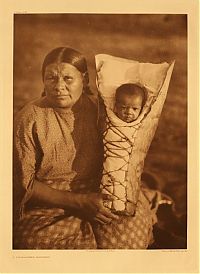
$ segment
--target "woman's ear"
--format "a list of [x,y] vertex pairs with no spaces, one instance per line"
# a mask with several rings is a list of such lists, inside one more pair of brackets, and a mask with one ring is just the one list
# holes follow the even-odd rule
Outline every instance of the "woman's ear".
[[90,90],[89,83],[89,76],[88,72],[84,72],[86,73],[82,73],[83,77],[83,93],[87,94],[88,95],[93,95],[92,91]]
[[88,72],[86,72],[82,74],[83,76],[83,86],[86,87],[89,85],[89,76]]
[[41,95],[41,97],[45,97],[46,95],[46,94],[45,90],[44,90]]

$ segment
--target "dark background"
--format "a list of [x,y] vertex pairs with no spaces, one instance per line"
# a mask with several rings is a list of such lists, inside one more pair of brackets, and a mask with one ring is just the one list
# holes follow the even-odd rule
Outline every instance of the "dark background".
[[19,14],[14,16],[14,113],[20,109],[24,104],[40,95],[42,91],[41,68],[44,56],[52,49],[59,46],[70,46],[82,52],[87,58],[90,76],[90,82],[92,90],[96,95],[95,76],[95,68],[94,57],[96,54],[103,53],[136,60],[143,62],[148,62],[157,63],[165,61],[170,62],[174,59],[176,62],[169,88],[168,94],[160,120],[159,125],[145,162],[145,170],[154,174],[159,177],[159,189],[170,195],[175,200],[177,213],[182,214],[186,214],[187,196],[187,77],[187,19],[186,15],[148,14],[109,14],[36,14],[32,15],[28,14]]

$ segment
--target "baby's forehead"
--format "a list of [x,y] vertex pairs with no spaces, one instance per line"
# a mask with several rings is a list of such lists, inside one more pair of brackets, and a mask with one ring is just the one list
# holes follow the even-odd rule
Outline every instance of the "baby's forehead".
[[139,92],[135,93],[121,93],[119,94],[117,99],[119,100],[117,101],[125,100],[123,99],[128,99],[134,101],[138,99],[139,98],[143,98],[143,96],[142,92],[137,93]]

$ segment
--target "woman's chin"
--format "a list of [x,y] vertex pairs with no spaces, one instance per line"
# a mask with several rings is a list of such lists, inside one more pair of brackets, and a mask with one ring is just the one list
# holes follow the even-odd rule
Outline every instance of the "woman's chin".
[[72,102],[61,102],[63,101],[54,103],[54,106],[60,108],[70,108],[74,105],[73,104]]
[[53,100],[49,98],[48,99],[48,100],[50,103],[52,107],[59,108],[71,108],[73,106],[73,102],[72,100],[67,98],[68,99],[59,99],[55,98],[57,99],[54,98]]

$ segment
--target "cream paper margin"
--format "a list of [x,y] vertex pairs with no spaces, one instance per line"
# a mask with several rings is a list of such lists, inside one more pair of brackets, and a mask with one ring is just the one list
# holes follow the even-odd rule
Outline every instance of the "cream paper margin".
[[[118,273],[190,273],[198,273],[198,214],[199,210],[198,203],[198,101],[198,48],[197,44],[198,34],[198,1],[184,0],[108,0],[95,1],[85,0],[58,0],[54,1],[46,0],[37,1],[13,0],[0,0],[0,25],[1,29],[0,52],[0,107],[1,111],[0,118],[0,172],[1,176],[0,187],[0,273],[27,273],[31,272],[40,273],[63,273],[76,272],[93,273],[97,272]],[[66,13],[64,12],[81,13],[144,13],[148,14],[152,13],[177,14],[188,14],[188,130],[188,246],[187,250],[159,250],[131,251],[121,250],[109,251],[97,250],[89,251],[85,250],[81,251],[73,251],[67,250],[63,251],[45,250],[36,251],[32,250],[12,250],[12,121],[13,67],[13,13]]]

